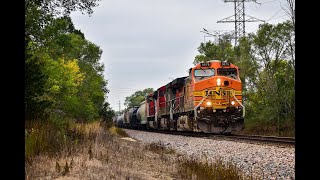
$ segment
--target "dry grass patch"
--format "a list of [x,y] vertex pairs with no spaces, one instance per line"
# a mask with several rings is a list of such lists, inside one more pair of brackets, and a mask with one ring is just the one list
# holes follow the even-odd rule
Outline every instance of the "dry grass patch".
[[59,156],[50,156],[43,154],[33,157],[31,164],[26,163],[25,171],[27,179],[52,179],[65,177],[83,179],[172,179],[176,172],[173,163],[169,163],[169,157],[164,161],[156,154],[150,151],[146,151],[145,147],[142,143],[121,140],[121,137],[111,134],[110,131],[102,127],[92,126],[83,127],[79,125],[74,130],[82,129],[84,140],[77,144],[71,154],[67,149],[62,150]]
[[167,148],[163,145],[161,141],[160,141],[156,143],[155,142],[150,144],[146,145],[146,150],[148,150],[158,154],[174,154],[175,152],[175,150],[171,148]]
[[180,176],[180,178],[185,179],[194,179],[198,180],[217,179],[239,180],[248,179],[254,179],[251,177],[244,176],[242,171],[230,162],[224,163],[222,160],[218,159],[216,160],[212,163],[205,162],[201,162],[195,159],[181,158],[180,158],[178,162],[179,164],[178,169]]
[[110,126],[112,127],[108,128],[108,130],[111,135],[115,135],[123,137],[128,137],[128,134],[122,129],[114,126]]
[[231,166],[202,164],[195,161],[190,160],[182,155],[177,154],[173,149],[167,148],[160,142],[146,145],[137,141],[134,142],[120,139],[127,134],[121,129],[112,126],[108,128],[104,126],[99,126],[99,123],[94,123],[90,124],[74,124],[69,126],[68,134],[65,136],[71,143],[61,148],[57,154],[53,156],[46,153],[41,153],[31,157],[32,163],[25,163],[25,169],[26,179],[113,179],[144,179],[148,180],[157,179],[211,179],[216,177],[231,178],[236,179],[243,176],[235,174],[241,172]]

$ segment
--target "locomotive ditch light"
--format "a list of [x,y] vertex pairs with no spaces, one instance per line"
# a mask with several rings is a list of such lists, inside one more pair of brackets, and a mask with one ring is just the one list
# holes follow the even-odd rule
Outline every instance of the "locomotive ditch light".
[[217,86],[220,86],[221,84],[221,79],[219,77],[217,80]]
[[231,105],[235,105],[235,101],[231,101]]
[[207,101],[206,104],[207,106],[211,106],[212,105],[211,101]]
[[214,114],[216,111],[216,109],[213,109]]

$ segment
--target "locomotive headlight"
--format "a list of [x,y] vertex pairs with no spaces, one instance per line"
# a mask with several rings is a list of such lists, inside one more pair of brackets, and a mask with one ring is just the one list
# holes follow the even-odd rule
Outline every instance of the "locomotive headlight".
[[217,80],[217,86],[220,86],[221,84],[221,79],[219,77]]
[[231,101],[231,105],[235,105],[235,101]]
[[209,101],[205,103],[207,104],[205,105],[211,106],[212,103]]

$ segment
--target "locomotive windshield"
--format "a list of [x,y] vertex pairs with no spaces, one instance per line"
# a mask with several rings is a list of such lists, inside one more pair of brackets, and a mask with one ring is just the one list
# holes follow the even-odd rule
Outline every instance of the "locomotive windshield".
[[217,71],[217,75],[222,76],[229,76],[235,79],[237,78],[237,69],[235,68],[218,68]]
[[209,69],[195,69],[194,72],[194,76],[196,81],[198,81],[206,78],[211,77],[215,75],[215,70],[211,68],[207,68]]

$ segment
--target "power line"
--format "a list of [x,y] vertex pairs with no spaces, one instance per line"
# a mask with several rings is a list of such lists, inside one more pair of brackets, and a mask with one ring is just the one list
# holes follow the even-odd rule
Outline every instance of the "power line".
[[277,1],[279,0],[270,0],[272,1],[263,2],[259,2],[259,4],[265,4]]
[[[234,8],[235,14],[233,15],[218,21],[216,22],[219,23],[227,23],[234,22],[235,24],[235,38],[234,36],[235,41],[235,45],[237,45],[237,42],[239,38],[245,35],[245,22],[256,22],[260,21],[264,22],[264,21],[248,15],[245,15],[245,8],[244,3],[247,2],[253,1],[253,2],[257,3],[256,0],[224,0],[225,4],[227,2],[233,2],[234,4]],[[247,20],[246,18],[247,16]]]
[[266,21],[268,22],[270,20],[279,13],[282,9],[282,8],[279,10],[272,16],[267,20]]
[[222,39],[222,37],[227,38],[230,42],[232,38],[233,40],[234,38],[234,31],[228,30],[218,30],[210,31],[210,33],[207,29],[203,28],[203,31],[199,31],[205,34],[207,35],[204,35],[204,44],[205,42],[205,37],[212,37],[216,38],[214,40],[217,44],[217,42],[220,43]]
[[276,17],[268,20],[268,21],[280,18],[287,16],[288,15],[281,15],[283,16]]

